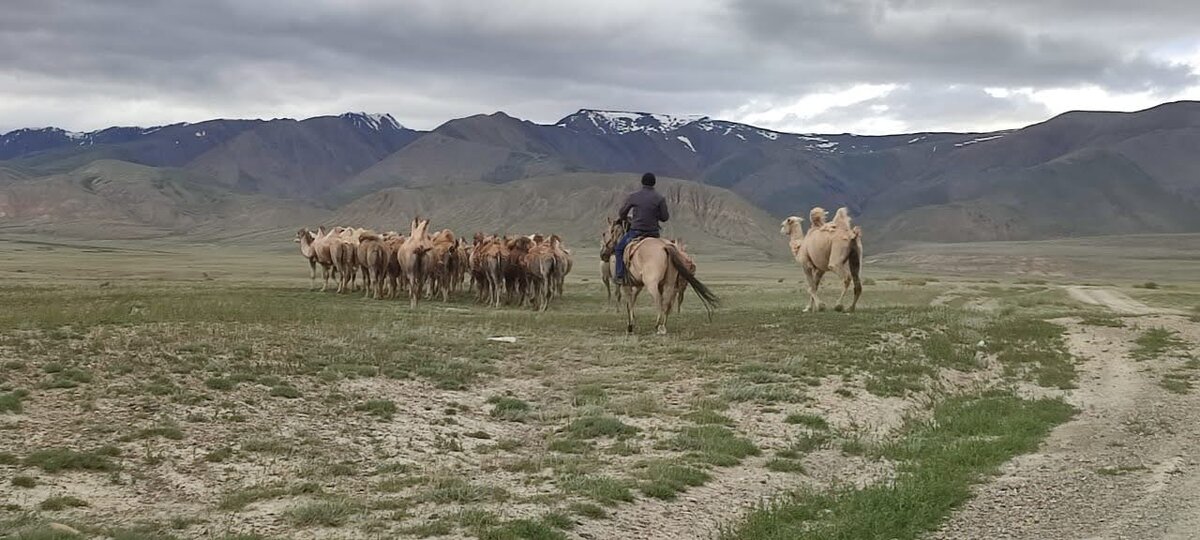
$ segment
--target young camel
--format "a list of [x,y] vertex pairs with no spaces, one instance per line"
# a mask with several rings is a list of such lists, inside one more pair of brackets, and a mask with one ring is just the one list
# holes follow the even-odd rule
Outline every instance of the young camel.
[[817,292],[825,272],[833,271],[843,279],[843,289],[834,310],[842,311],[845,296],[853,283],[854,296],[851,304],[844,310],[853,312],[861,295],[862,288],[860,275],[863,253],[861,227],[850,227],[848,212],[838,212],[845,219],[824,225],[824,211],[815,207],[809,216],[816,217],[823,223],[822,227],[811,227],[806,235],[803,229],[802,218],[791,216],[781,223],[781,233],[789,238],[789,246],[796,260],[804,270],[808,287],[809,303],[804,312],[824,310]]
[[403,274],[408,277],[410,307],[414,309],[418,306],[419,300],[424,292],[424,284],[430,266],[427,254],[432,248],[431,243],[427,236],[429,220],[416,217],[411,224],[411,234],[399,248],[397,257]]

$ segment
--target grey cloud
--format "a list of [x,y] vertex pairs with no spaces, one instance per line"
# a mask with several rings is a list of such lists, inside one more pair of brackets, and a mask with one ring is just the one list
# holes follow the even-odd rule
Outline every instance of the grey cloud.
[[[348,1],[322,0],[300,3],[277,0],[151,1],[9,0],[0,25],[0,130],[30,123],[66,123],[68,128],[92,128],[120,113],[127,123],[145,123],[136,112],[98,111],[90,120],[77,117],[86,104],[154,102],[198,115],[261,116],[340,112],[333,107],[386,109],[408,124],[427,128],[454,116],[501,110],[537,121],[551,121],[580,107],[627,108],[682,113],[710,113],[733,109],[752,100],[784,101],[818,89],[861,83],[900,83],[935,89],[952,85],[1044,88],[1094,83],[1114,91],[1171,91],[1197,82],[1189,67],[1168,65],[1148,52],[1161,43],[1195,36],[1181,21],[1200,2],[1147,0],[1132,14],[1116,0],[1036,2],[1025,0],[700,0],[669,2],[615,0],[598,5],[542,0],[516,3],[469,0]],[[5,110],[5,99],[35,102],[40,109]]]
[[960,131],[983,130],[998,124],[1015,125],[1033,123],[1047,118],[1052,113],[1043,105],[1032,101],[1026,96],[1020,93],[999,97],[988,94],[981,86],[960,86],[938,87],[911,85],[898,88],[884,96],[846,106],[836,107],[809,118],[796,120],[814,124],[848,124],[866,117],[881,117],[895,119],[905,123],[905,131]]

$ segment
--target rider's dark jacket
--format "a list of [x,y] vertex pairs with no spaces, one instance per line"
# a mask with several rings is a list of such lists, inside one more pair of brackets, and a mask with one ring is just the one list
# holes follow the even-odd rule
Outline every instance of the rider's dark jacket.
[[626,217],[633,210],[630,229],[634,231],[657,234],[661,231],[658,223],[668,221],[669,214],[665,198],[651,186],[644,186],[641,190],[631,193],[618,213],[619,217]]

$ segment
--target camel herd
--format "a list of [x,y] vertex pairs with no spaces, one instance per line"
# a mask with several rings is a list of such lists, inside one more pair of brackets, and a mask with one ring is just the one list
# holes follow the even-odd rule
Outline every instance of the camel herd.
[[295,242],[299,243],[301,255],[309,262],[311,287],[315,289],[316,267],[321,266],[324,281],[321,291],[328,291],[330,278],[336,279],[337,293],[351,292],[363,288],[364,296],[378,299],[398,297],[406,291],[414,309],[426,294],[448,301],[452,293],[466,288],[468,278],[479,302],[498,307],[505,304],[521,306],[527,301],[533,309],[545,311],[553,298],[563,294],[563,284],[573,265],[571,254],[559,236],[538,234],[513,237],[477,233],[469,245],[447,228],[429,235],[429,219],[414,218],[407,236],[394,232],[380,233],[356,227],[319,227],[316,231],[303,228],[296,233]]
[[[446,228],[430,235],[428,219],[414,218],[407,236],[394,232],[380,233],[352,226],[298,230],[295,239],[310,267],[311,288],[315,288],[316,268],[321,267],[324,281],[321,291],[327,291],[331,279],[335,279],[338,294],[363,289],[365,297],[396,298],[406,292],[413,308],[427,295],[448,301],[453,292],[473,288],[478,302],[494,307],[529,304],[534,310],[545,311],[554,298],[563,296],[563,284],[573,265],[572,255],[558,235],[501,236],[477,233],[469,243]],[[847,208],[840,208],[831,221],[820,207],[811,209],[807,233],[801,217],[793,216],[782,221],[780,233],[787,237],[792,254],[805,273],[810,301],[804,311],[818,311],[824,307],[817,293],[824,275],[830,271],[841,277],[843,288],[834,309],[854,311],[862,291],[860,273],[863,259],[862,228],[852,224]],[[700,295],[707,309],[715,306],[716,298],[695,279],[696,265],[679,241],[661,241],[644,254],[667,253],[664,259],[638,263],[635,249],[627,253],[633,276],[632,282],[616,289],[616,300],[632,292],[627,301],[632,332],[632,305],[636,298],[636,291],[653,282],[651,294],[660,308],[659,332],[665,332],[665,317],[678,308],[689,285]],[[624,232],[622,223],[610,219],[602,241],[601,279],[609,289],[613,262],[611,256],[615,242]],[[842,304],[852,285],[854,295],[848,307]]]

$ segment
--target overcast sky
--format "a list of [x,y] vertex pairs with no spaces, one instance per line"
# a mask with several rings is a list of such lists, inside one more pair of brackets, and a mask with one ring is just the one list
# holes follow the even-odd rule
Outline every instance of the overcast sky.
[[151,125],[225,117],[253,118],[304,117],[348,111],[389,112],[409,128],[430,129],[450,118],[499,111],[546,124],[584,107],[708,115],[786,131],[883,133],[929,130],[986,130],[1022,126],[1070,109],[1134,110],[1177,99],[1200,99],[1200,1],[1196,0],[475,0],[77,0],[4,0],[0,10],[0,130],[51,125],[81,131],[116,125]]

